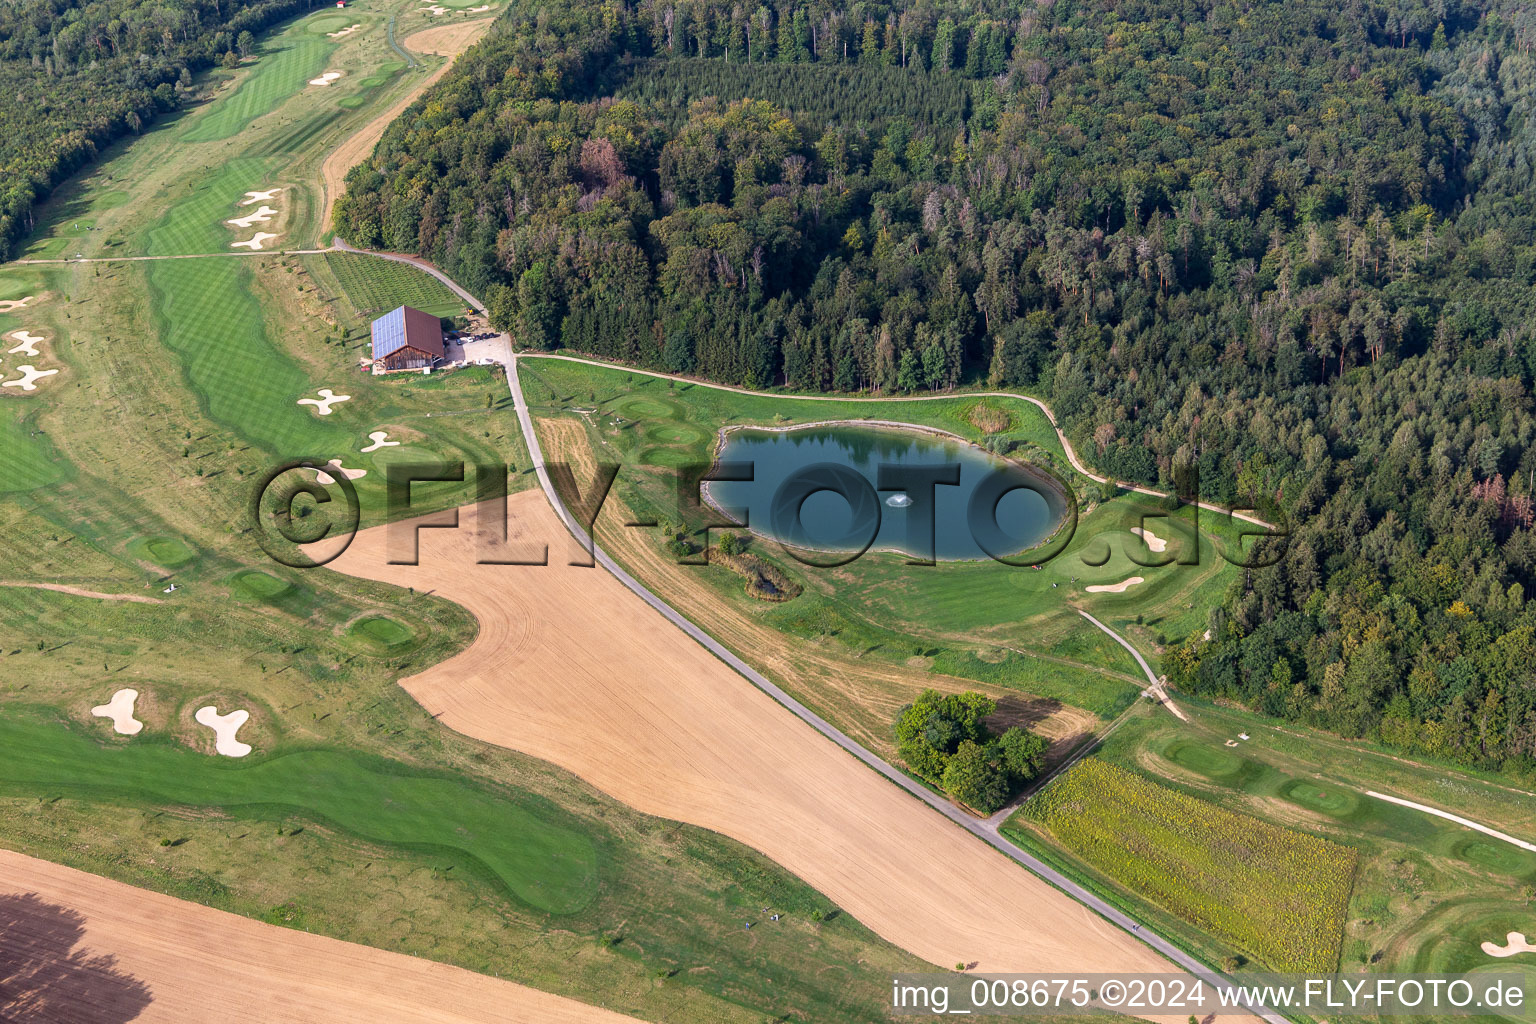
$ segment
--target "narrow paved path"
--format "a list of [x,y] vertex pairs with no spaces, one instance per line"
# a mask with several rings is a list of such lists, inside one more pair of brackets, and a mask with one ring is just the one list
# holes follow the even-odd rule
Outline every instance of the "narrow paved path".
[[1149,682],[1149,691],[1178,718],[1186,722],[1190,719],[1172,700],[1167,692],[1163,680],[1154,674],[1150,666],[1139,651],[1125,639],[1109,627],[1086,611],[1078,609],[1080,615],[1104,632],[1130,652],[1145,674]]
[[1536,844],[1519,839],[1464,817],[1420,803],[1388,795],[1372,790],[1367,790],[1366,794],[1374,798],[1413,809],[1448,820],[1532,852],[1536,852]]

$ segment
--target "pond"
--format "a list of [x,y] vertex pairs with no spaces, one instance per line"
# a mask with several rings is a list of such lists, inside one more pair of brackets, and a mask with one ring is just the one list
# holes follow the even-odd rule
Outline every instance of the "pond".
[[[779,430],[748,428],[729,429],[711,480],[704,485],[707,501],[758,535],[801,549],[845,554],[816,561],[847,561],[846,555],[866,549],[899,551],[920,559],[974,560],[1026,550],[1046,540],[1063,517],[1066,502],[1054,480],[958,439],[912,429],[852,423]],[[718,479],[729,476],[746,477],[745,464],[751,463],[751,479]]]

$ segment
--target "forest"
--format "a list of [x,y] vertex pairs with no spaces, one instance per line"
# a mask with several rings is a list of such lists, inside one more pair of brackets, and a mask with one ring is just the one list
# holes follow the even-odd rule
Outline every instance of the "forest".
[[160,115],[179,108],[188,98],[193,73],[221,61],[232,64],[255,51],[255,32],[314,5],[317,0],[87,0],[30,0],[0,5],[0,147],[0,258],[9,258],[12,246],[34,228],[33,209],[62,181],[93,161],[101,149],[120,137],[139,132]]
[[1530,778],[1536,774],[1536,612],[1524,598],[1536,581],[1536,510],[1533,159],[1536,155],[1536,9],[1516,1],[1002,0],[996,3],[731,4],[649,2],[592,6],[517,1],[494,34],[388,131],[373,159],[353,172],[335,226],[352,242],[422,253],[489,298],[495,320],[526,346],[560,348],[755,387],[886,393],[983,385],[1024,389],[1049,401],[1078,449],[1104,473],[1150,485],[1196,478],[1206,501],[1282,509],[1293,533],[1277,567],[1246,573],[1198,635],[1167,638],[1166,668],[1179,687],[1424,755]]

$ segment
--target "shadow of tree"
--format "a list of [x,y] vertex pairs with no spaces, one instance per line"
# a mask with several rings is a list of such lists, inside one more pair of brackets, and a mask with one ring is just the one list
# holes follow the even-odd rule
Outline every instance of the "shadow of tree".
[[120,1024],[136,1019],[153,1000],[146,983],[117,969],[117,957],[75,948],[84,935],[85,916],[74,909],[49,903],[36,894],[9,894],[0,896],[0,1022],[7,1024]]

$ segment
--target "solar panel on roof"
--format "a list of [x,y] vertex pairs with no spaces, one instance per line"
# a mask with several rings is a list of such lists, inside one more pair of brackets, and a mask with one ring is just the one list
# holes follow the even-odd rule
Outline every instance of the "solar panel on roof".
[[382,358],[406,346],[405,307],[401,306],[373,321],[371,328],[372,340],[372,353],[375,360]]

